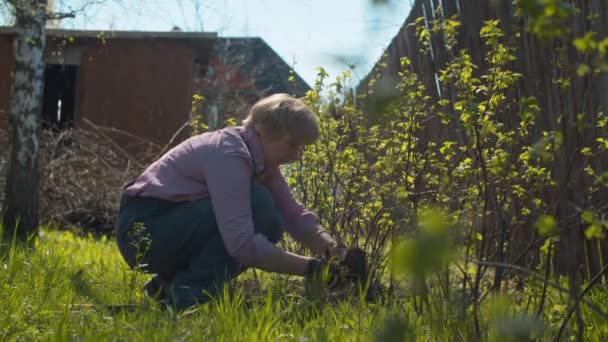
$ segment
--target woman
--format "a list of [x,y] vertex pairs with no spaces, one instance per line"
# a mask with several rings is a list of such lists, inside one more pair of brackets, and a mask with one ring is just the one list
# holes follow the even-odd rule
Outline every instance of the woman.
[[136,180],[125,187],[120,206],[117,225],[117,243],[121,253],[130,266],[155,274],[144,288],[148,295],[157,294],[175,309],[180,310],[205,301],[227,281],[235,277],[249,266],[267,271],[313,277],[322,269],[320,260],[284,251],[276,246],[284,231],[319,255],[344,258],[345,252],[319,223],[318,217],[295,200],[280,171],[279,165],[300,159],[305,145],[313,143],[318,138],[318,120],[314,112],[302,102],[286,94],[276,94],[258,101],[250,110],[242,126],[231,127],[191,137],[169,151],[147,168]]

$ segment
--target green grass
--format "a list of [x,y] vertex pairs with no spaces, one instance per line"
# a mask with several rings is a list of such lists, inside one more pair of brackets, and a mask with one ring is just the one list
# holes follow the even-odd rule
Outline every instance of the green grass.
[[[194,340],[235,340],[334,341],[371,340],[466,341],[474,339],[471,312],[462,312],[457,304],[446,301],[431,287],[430,305],[423,310],[415,310],[414,303],[405,296],[382,303],[367,303],[354,297],[311,302],[303,294],[301,283],[297,278],[257,273],[256,278],[250,270],[214,301],[177,315],[160,309],[156,304],[145,299],[139,290],[148,276],[128,270],[111,239],[76,236],[72,233],[43,230],[33,250],[5,243],[0,250],[0,340]],[[522,317],[525,301],[519,303],[509,296],[501,306],[490,300],[482,309],[482,340],[503,341],[521,331],[525,334],[534,329],[541,340],[549,340],[555,333],[566,310],[559,306],[560,295],[549,297],[544,324]],[[607,322],[585,309],[588,341],[599,341],[608,335]],[[605,308],[608,298],[605,290],[593,293],[590,298]],[[106,308],[108,304],[136,304],[135,310],[113,311]],[[88,307],[73,306],[85,303],[95,305]]]

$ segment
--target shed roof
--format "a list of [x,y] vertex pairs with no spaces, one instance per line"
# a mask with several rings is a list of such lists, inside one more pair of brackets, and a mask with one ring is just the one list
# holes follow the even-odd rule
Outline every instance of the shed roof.
[[[215,40],[217,37],[217,33],[213,32],[195,32],[173,31],[125,31],[103,30],[80,30],[58,29],[46,29],[46,35],[52,37],[94,38],[98,38],[103,37],[107,39],[115,38],[118,39],[136,39],[149,38],[172,39],[196,39],[194,40],[206,39]],[[13,27],[0,27],[0,34],[17,34],[17,29]]]
[[[106,41],[115,39],[122,40],[128,39],[137,40],[170,41],[179,43],[193,49],[197,60],[203,64],[206,64],[212,52],[213,46],[217,38],[217,33],[213,32],[195,32],[173,31],[124,31],[102,30],[79,30],[57,29],[46,29],[46,35],[47,39],[72,39],[76,43],[86,43],[93,40],[102,39]],[[0,35],[16,35],[18,31],[15,27],[0,27]]]
[[[258,95],[265,96],[279,92],[291,93],[297,96],[304,96],[311,87],[295,72],[291,73],[291,66],[281,58],[282,57],[260,37],[219,37],[214,47],[214,57],[221,59],[223,63],[240,72],[249,79],[254,81],[255,88],[259,91]],[[287,81],[293,75],[293,81]],[[253,101],[258,99],[248,99]]]

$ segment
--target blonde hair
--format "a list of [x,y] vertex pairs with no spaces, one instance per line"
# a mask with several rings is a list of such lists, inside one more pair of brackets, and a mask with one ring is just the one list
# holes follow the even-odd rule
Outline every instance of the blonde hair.
[[310,144],[315,142],[319,134],[318,121],[317,115],[302,101],[284,93],[277,93],[261,99],[253,105],[242,124],[248,127],[253,127],[262,131],[259,133],[267,135],[273,138],[280,138],[286,136],[301,144]]

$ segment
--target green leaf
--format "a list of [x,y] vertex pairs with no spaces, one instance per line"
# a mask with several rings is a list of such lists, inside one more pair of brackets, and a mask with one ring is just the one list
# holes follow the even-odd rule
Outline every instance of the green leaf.
[[435,209],[428,209],[422,211],[419,217],[419,225],[417,233],[413,238],[402,241],[396,249],[396,260],[398,267],[402,270],[415,276],[421,276],[427,273],[441,270],[452,260],[453,254],[453,242],[450,235],[450,225],[448,217],[443,213]]
[[581,77],[586,75],[590,73],[591,72],[591,68],[586,64],[582,64],[578,66],[577,71],[577,75]]
[[581,218],[585,223],[590,224],[593,222],[594,218],[594,216],[592,212],[588,210],[587,210],[582,213]]
[[590,147],[585,147],[581,149],[581,153],[586,156],[592,156],[593,154],[593,153]]
[[591,239],[595,238],[600,239],[603,237],[603,231],[601,225],[597,224],[598,223],[593,223],[586,229],[584,234],[587,239]]
[[535,228],[536,228],[539,234],[545,236],[550,234],[555,230],[556,226],[557,225],[554,217],[549,215],[541,215],[538,219],[535,224]]
[[586,53],[596,49],[597,45],[597,43],[593,38],[594,34],[596,33],[591,31],[586,33],[583,37],[575,39],[573,43],[578,51],[582,53]]
[[324,79],[325,78],[329,77],[329,75],[326,71],[325,69],[320,66],[319,66],[314,69],[317,71],[317,77]]
[[409,175],[407,177],[407,181],[409,185],[413,185],[415,180],[415,178]]
[[608,171],[604,172],[599,176],[598,182],[604,186],[607,186],[608,188]]

